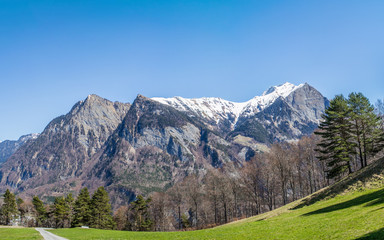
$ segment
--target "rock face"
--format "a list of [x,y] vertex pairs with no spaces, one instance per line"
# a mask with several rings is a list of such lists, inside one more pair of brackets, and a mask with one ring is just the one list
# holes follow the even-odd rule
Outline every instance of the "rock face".
[[287,83],[270,89],[260,96],[243,103],[236,103],[217,98],[186,99],[178,97],[168,99],[162,98],[149,98],[139,95],[132,104],[115,103],[91,94],[87,99],[76,104],[68,114],[54,119],[46,128],[40,136],[24,144],[0,167],[0,189],[11,187],[27,195],[39,194],[43,196],[56,196],[69,191],[77,192],[81,187],[86,186],[92,190],[101,185],[107,188],[116,207],[122,201],[133,199],[136,193],[144,194],[165,189],[189,174],[195,173],[203,175],[208,169],[225,167],[226,171],[233,172],[246,161],[253,157],[256,151],[264,151],[267,145],[275,141],[294,140],[311,133],[315,129],[328,102],[317,90],[307,84],[295,85]]
[[59,117],[51,121],[42,133],[35,139],[26,143],[17,150],[2,166],[0,170],[0,180],[2,186],[9,186],[20,190],[29,189],[49,183],[52,183],[72,177],[79,176],[82,172],[84,167],[89,160],[104,144],[107,139],[120,123],[122,119],[128,111],[130,105],[117,102],[114,103],[94,95],[89,95],[85,101],[81,101],[76,104],[68,114]]
[[83,178],[89,180],[84,183],[89,187],[96,182],[105,185],[109,191],[119,195],[118,199],[134,197],[133,193],[140,193],[144,194],[156,191],[162,191],[177,181],[192,173],[204,174],[207,169],[214,167],[220,167],[224,164],[231,166],[241,163],[242,159],[238,154],[241,149],[251,149],[247,147],[242,147],[227,141],[219,135],[210,131],[197,119],[192,118],[186,114],[171,107],[139,95],[136,99],[122,122],[106,143],[99,156],[95,157],[87,173]]
[[40,135],[35,133],[34,134],[30,134],[22,136],[17,140],[15,141],[11,140],[7,140],[0,142],[0,165],[6,161],[13,153],[15,153],[18,148],[23,145],[29,140],[31,139],[35,139]]

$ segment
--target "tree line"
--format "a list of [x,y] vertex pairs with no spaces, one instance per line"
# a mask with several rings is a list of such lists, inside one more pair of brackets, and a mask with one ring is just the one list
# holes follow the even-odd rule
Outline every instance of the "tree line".
[[115,228],[115,222],[113,222],[111,205],[109,203],[109,199],[108,194],[103,187],[99,187],[90,198],[90,196],[87,188],[83,188],[76,199],[74,199],[72,194],[70,193],[64,197],[56,197],[53,204],[49,205],[44,204],[42,200],[37,196],[33,197],[32,202],[24,201],[20,198],[16,198],[14,194],[7,189],[4,195],[3,203],[0,209],[0,224],[7,225],[18,223],[17,224],[30,227],[52,227],[59,228],[85,226],[89,226],[94,228],[109,229]]

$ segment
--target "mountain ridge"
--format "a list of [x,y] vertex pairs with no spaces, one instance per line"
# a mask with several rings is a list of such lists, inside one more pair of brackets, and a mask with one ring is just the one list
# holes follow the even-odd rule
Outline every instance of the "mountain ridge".
[[68,113],[52,120],[38,137],[19,148],[0,168],[0,189],[11,187],[30,196],[37,194],[43,196],[59,195],[66,192],[76,192],[85,185],[92,190],[101,185],[110,192],[113,204],[117,205],[126,199],[132,200],[137,193],[146,194],[155,191],[163,191],[190,174],[196,174],[203,176],[210,168],[222,168],[233,174],[258,151],[265,151],[268,145],[276,141],[295,140],[314,131],[328,100],[314,88],[307,84],[295,85],[287,83],[269,89],[260,97],[255,97],[245,103],[236,104],[219,98],[203,98],[197,102],[201,105],[180,105],[175,107],[165,101],[138,95],[132,104],[113,102],[96,95],[90,95],[84,100],[77,102]]
[[[294,91],[302,87],[308,83],[297,85],[297,86],[288,82],[285,83],[277,86],[270,87],[267,91],[266,89],[261,96],[256,96],[247,101],[243,102],[235,102],[216,97],[189,98],[185,98],[178,96],[177,97],[165,98],[158,97],[150,98],[161,103],[172,106],[179,110],[184,111],[192,110],[193,111],[202,113],[208,117],[213,118],[215,113],[223,116],[229,113],[235,114],[234,120],[235,119],[234,123],[235,125],[241,114],[252,109],[250,115],[255,114],[269,106],[279,97],[286,97]],[[208,105],[212,105],[214,107],[209,108]]]

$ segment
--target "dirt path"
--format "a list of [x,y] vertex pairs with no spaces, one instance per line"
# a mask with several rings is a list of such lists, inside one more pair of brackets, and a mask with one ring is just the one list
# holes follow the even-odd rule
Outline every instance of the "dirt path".
[[58,236],[45,230],[44,228],[34,228],[43,236],[44,240],[68,240],[68,239],[61,237]]

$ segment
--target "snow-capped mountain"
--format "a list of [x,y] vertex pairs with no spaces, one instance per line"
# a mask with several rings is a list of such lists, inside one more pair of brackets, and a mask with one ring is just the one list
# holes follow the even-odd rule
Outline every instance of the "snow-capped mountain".
[[281,85],[271,87],[260,96],[257,96],[250,100],[245,103],[244,106],[241,111],[240,115],[243,116],[251,116],[263,110],[272,104],[279,98],[284,98],[288,97],[291,93],[304,86],[305,86],[305,84],[301,84],[297,86],[293,84],[287,82]]
[[189,112],[196,114],[199,116],[218,124],[220,121],[229,120],[234,127],[240,117],[250,117],[263,110],[274,103],[279,98],[286,98],[293,92],[307,84],[295,85],[287,82],[281,85],[271,87],[260,96],[256,96],[248,101],[244,102],[233,102],[218,98],[213,97],[195,98],[191,99],[179,97],[163,98],[156,97],[151,99],[173,107],[180,111]]
[[[238,133],[240,129],[246,129],[242,133],[259,141],[264,142],[271,142],[275,140],[285,140],[296,139],[301,136],[308,134],[315,129],[328,102],[318,91],[306,83],[305,84],[295,85],[287,82],[281,85],[271,87],[260,96],[256,96],[248,101],[239,103],[229,101],[219,98],[203,98],[189,99],[180,97],[166,98],[152,98],[152,100],[162,103],[187,113],[191,116],[198,117],[211,125],[211,129],[224,133],[234,131],[228,135],[233,136],[234,132]],[[250,134],[250,128],[258,125],[257,136]],[[258,136],[267,134],[266,131],[269,131],[269,137],[264,136],[261,138]],[[282,129],[286,130],[283,134]]]
[[175,108],[180,111],[189,112],[196,114],[199,116],[217,123],[221,120],[227,119],[232,116],[230,119],[232,123],[235,123],[238,117],[246,104],[247,103],[238,103],[229,101],[219,98],[210,98],[206,97],[202,98],[190,99],[179,97],[175,97],[171,98],[153,98],[151,99],[170,106]]

